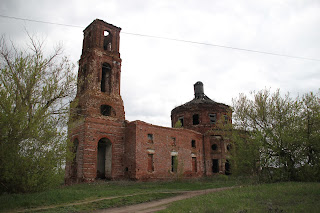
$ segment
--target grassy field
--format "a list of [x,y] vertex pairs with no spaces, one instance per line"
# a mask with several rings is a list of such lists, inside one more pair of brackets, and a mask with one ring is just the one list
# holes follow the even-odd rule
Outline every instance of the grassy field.
[[119,207],[135,204],[143,203],[166,198],[177,195],[177,193],[148,193],[144,194],[140,194],[129,196],[113,198],[111,199],[101,200],[94,202],[86,203],[79,205],[75,205],[61,206],[53,208],[36,210],[37,209],[33,209],[32,212],[54,213],[59,212],[59,213],[80,212],[92,212],[93,210],[106,209],[110,208]]
[[[50,209],[50,211],[57,212],[87,211],[95,209],[114,207],[150,201],[175,195],[176,192],[187,190],[196,190],[229,186],[233,186],[242,184],[249,181],[247,180],[231,179],[225,176],[219,177],[196,180],[192,180],[164,182],[144,182],[122,181],[104,181],[88,184],[78,184],[70,186],[65,186],[43,192],[28,194],[5,194],[0,196],[0,211],[3,212],[27,209],[33,210],[31,209],[47,206],[57,206],[60,208]],[[60,207],[59,206],[72,203],[90,201],[102,198],[109,198],[114,196],[115,198],[92,203],[83,205]],[[118,196],[126,196],[128,197],[120,198],[116,198]],[[133,196],[128,196],[126,195],[135,195]]]
[[89,212],[95,210],[134,204],[141,203],[177,195],[182,191],[186,191],[225,187],[228,186],[241,186],[233,189],[200,196],[172,203],[167,209],[161,212],[237,212],[241,213],[250,212],[320,212],[320,183],[301,183],[293,182],[266,184],[256,184],[255,180],[247,179],[238,179],[221,175],[220,177],[208,178],[196,180],[191,180],[164,182],[144,182],[122,181],[104,181],[88,184],[79,184],[71,186],[65,186],[43,192],[28,194],[4,194],[0,196],[0,211],[5,212],[24,211],[29,210],[33,212]]
[[255,185],[251,185],[220,192],[200,196],[172,203],[166,210],[161,211],[161,213],[192,212],[210,213],[213,212],[236,212],[240,213],[253,212],[320,212],[320,183],[307,183],[287,182],[285,183],[279,183]]

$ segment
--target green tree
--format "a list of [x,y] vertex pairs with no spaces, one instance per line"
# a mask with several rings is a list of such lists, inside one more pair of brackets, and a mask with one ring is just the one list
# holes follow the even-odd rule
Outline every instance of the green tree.
[[175,123],[174,128],[182,128],[182,124],[180,120],[179,120]]
[[0,129],[0,190],[8,192],[25,192],[41,190],[61,182],[63,175],[63,169],[65,162],[67,151],[67,133],[66,125],[68,117],[69,107],[69,98],[74,95],[75,85],[75,75],[72,71],[75,66],[65,57],[61,56],[62,52],[61,45],[56,47],[51,55],[47,56],[44,55],[44,42],[28,34],[30,41],[27,48],[21,50],[12,43],[9,45],[4,36],[0,40]]
[[310,93],[303,95],[300,101],[301,108],[300,117],[299,133],[299,137],[303,145],[302,149],[303,153],[303,160],[304,160],[299,169],[298,177],[300,181],[301,180],[320,181],[320,99],[319,94],[315,94],[311,92]]
[[[251,93],[253,99],[250,99],[241,93],[238,99],[233,99],[234,121],[234,136],[233,140],[235,144],[234,156],[237,172],[247,172],[251,169],[255,174],[259,174],[260,178],[270,181],[285,180],[306,180],[301,174],[313,177],[308,179],[315,179],[313,174],[319,174],[319,143],[320,132],[318,131],[319,127],[320,105],[318,97],[312,94],[307,94],[300,98],[292,99],[289,93],[282,97],[279,90],[273,93],[266,89],[260,91]],[[309,174],[305,173],[308,169]]]
[[260,158],[259,149],[260,145],[259,141],[252,141],[252,137],[250,136],[250,132],[246,132],[234,129],[232,132],[231,142],[232,144],[231,154],[230,158],[232,167],[231,168],[233,175],[240,176],[258,176],[260,168],[259,163]]

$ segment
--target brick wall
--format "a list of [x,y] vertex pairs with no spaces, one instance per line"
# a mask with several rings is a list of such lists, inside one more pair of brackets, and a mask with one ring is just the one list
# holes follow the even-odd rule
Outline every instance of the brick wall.
[[136,132],[136,126],[134,122],[129,122],[131,123],[126,123],[125,136],[125,159],[124,163],[125,171],[125,177],[131,179],[136,179],[136,154],[137,156],[136,147],[136,137],[137,139]]
[[[216,124],[219,120],[224,119],[225,114],[226,115],[228,116],[228,122],[232,122],[231,117],[232,116],[229,107],[225,105],[215,104],[192,104],[194,105],[182,106],[178,107],[172,110],[171,116],[172,124],[173,128],[178,119],[183,117],[184,121],[184,123],[183,128],[190,129],[197,131],[203,134],[204,134],[208,131],[213,128],[216,128]],[[193,115],[195,115],[196,114],[200,115],[199,116],[199,124],[193,124]],[[216,123],[211,123],[210,120],[210,115],[216,115]]]
[[[131,174],[131,178],[143,180],[150,179],[165,179],[189,177],[200,177],[204,175],[203,154],[203,149],[202,134],[196,132],[191,130],[170,128],[162,127],[153,125],[140,121],[129,122],[129,124],[126,131],[132,135],[127,134],[126,145],[135,150],[135,158],[132,158],[130,162],[135,166],[130,167],[129,172]],[[172,172],[172,156],[177,156],[177,172]],[[197,170],[193,172],[192,165],[192,157],[196,158]],[[153,155],[153,165],[154,171],[150,171],[150,155]],[[192,140],[194,140],[195,147],[192,147]],[[152,135],[152,139],[150,139],[150,135]],[[132,145],[135,141],[136,145]]]
[[[226,161],[228,158],[230,153],[227,147],[230,143],[230,139],[225,135],[225,132],[221,131],[209,131],[204,137],[205,160],[206,168],[206,175],[208,176],[213,175],[216,173],[225,174],[225,165]],[[213,160],[217,160],[218,162],[218,166],[217,171],[213,171]]]

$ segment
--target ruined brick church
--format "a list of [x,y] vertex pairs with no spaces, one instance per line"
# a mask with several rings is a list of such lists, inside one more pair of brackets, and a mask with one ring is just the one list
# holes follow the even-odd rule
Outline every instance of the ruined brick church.
[[69,124],[69,137],[73,144],[74,157],[73,161],[67,162],[65,178],[66,183],[83,182],[90,182],[99,179],[125,179],[140,180],[186,178],[209,176],[219,173],[229,174],[230,166],[228,160],[230,145],[230,140],[217,128],[217,120],[227,123],[231,123],[232,116],[229,106],[213,101],[204,94],[203,84],[199,82],[194,83],[194,99],[173,109],[171,113],[172,128],[153,125],[142,121],[126,121],[123,102],[120,93],[121,67],[121,60],[119,51],[120,35],[121,28],[96,19],[84,30],[84,34],[82,54],[79,63],[77,90],[76,98],[71,104],[71,114]]

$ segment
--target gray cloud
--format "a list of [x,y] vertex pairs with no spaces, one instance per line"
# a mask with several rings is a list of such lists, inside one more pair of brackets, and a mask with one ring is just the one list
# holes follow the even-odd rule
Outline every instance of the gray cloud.
[[[320,5],[319,1],[279,0],[266,0],[262,1],[242,0],[211,1],[207,0],[175,1],[148,1],[112,0],[104,1],[100,0],[88,1],[41,1],[3,0],[0,6],[0,14],[80,26],[84,27],[91,23],[97,17],[122,28],[122,32],[128,32],[160,36],[250,49],[311,58],[317,58],[320,54]],[[217,101],[232,104],[231,99],[238,96],[238,94],[270,87],[274,89],[279,88],[284,92],[289,91],[295,94],[318,90],[320,81],[320,62],[253,53],[202,45],[135,36],[122,33],[120,45],[121,56],[123,60],[121,88],[125,106],[126,118],[130,120],[138,119],[155,124],[170,126],[170,112],[173,107],[185,103],[193,98],[193,84],[198,80],[203,81],[206,95]],[[26,39],[24,28],[33,33],[38,33],[47,39],[47,48],[60,41],[64,42],[65,52],[75,64],[80,57],[83,37],[82,28],[77,28],[0,18],[0,34],[5,34],[18,43],[23,43]]]

